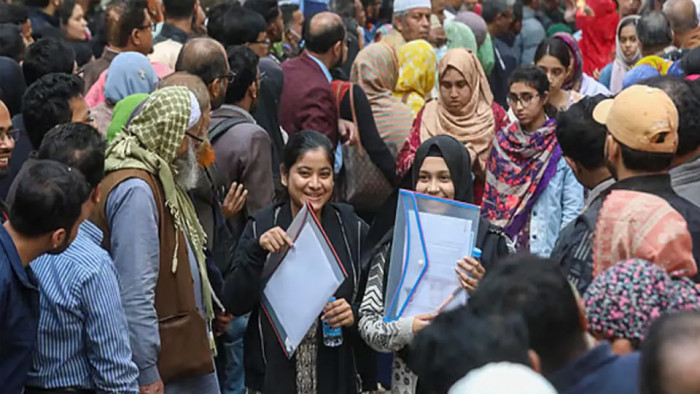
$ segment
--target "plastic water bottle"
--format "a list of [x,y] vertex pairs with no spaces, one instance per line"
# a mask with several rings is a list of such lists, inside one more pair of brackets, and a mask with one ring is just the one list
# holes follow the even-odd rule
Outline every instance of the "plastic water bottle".
[[[325,320],[322,322],[323,332],[323,342],[325,346],[330,347],[337,347],[343,344],[343,340],[342,331],[342,327],[332,328]],[[330,300],[331,303],[337,299],[333,297]]]

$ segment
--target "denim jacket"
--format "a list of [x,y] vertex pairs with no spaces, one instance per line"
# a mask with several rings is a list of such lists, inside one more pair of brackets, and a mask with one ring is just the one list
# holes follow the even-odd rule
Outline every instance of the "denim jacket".
[[576,179],[571,169],[562,156],[557,165],[556,173],[551,179],[549,183],[533,206],[530,221],[530,252],[543,257],[549,257],[561,230],[581,213],[584,205],[584,188]]

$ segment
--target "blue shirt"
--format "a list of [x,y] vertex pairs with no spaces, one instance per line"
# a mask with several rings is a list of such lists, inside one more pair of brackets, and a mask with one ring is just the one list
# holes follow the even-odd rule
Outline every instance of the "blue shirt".
[[138,368],[133,364],[126,319],[122,306],[117,276],[111,257],[101,246],[103,235],[100,229],[86,220],[80,226],[77,236],[68,249],[59,255],[43,255],[30,264],[40,282],[40,322],[32,368],[28,376],[27,385],[40,388],[62,388],[69,387],[96,390],[103,392],[138,393]]
[[0,390],[4,393],[20,393],[31,365],[31,353],[36,341],[36,334],[39,321],[39,294],[38,283],[30,267],[23,266],[13,241],[4,226],[0,226]]
[[[121,285],[121,297],[127,321],[134,361],[139,369],[138,381],[140,386],[151,384],[160,379],[157,365],[160,349],[159,321],[155,308],[155,291],[159,275],[160,262],[159,217],[155,199],[149,185],[141,179],[132,178],[124,181],[114,188],[107,197],[106,208],[107,223],[110,229],[111,252]],[[204,316],[204,306],[202,294],[202,283],[196,259],[188,242],[189,267],[177,267],[191,270],[193,281],[195,302],[200,312]]]

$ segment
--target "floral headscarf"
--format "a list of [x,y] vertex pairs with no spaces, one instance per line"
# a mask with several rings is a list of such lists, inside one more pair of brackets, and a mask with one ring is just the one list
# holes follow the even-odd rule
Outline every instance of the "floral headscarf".
[[583,78],[583,57],[580,49],[574,37],[568,33],[560,32],[553,35],[553,37],[560,39],[568,46],[572,56],[574,71],[570,79],[564,82],[562,89],[569,90],[579,86]]
[[658,265],[639,259],[630,259],[619,263],[608,269],[596,278],[589,287],[583,297],[588,321],[593,332],[601,334],[607,339],[627,339],[638,345],[644,339],[646,331],[653,321],[665,313],[684,310],[700,310],[700,292],[692,281],[686,278],[673,278]]
[[437,64],[436,55],[431,44],[424,40],[414,40],[402,46],[398,52],[398,59],[400,67],[398,83],[396,84],[395,97],[403,100],[406,95],[405,103],[412,109],[414,116],[418,113],[425,103],[425,98],[433,88],[435,84]]

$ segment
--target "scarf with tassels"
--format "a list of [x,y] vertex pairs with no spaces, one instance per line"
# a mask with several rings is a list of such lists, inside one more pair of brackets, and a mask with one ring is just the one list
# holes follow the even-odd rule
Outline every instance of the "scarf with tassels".
[[[145,102],[141,111],[122,132],[115,138],[106,151],[105,171],[110,172],[125,169],[141,169],[157,176],[163,186],[166,208],[173,214],[176,231],[183,231],[189,242],[196,259],[202,281],[203,299],[207,318],[210,322],[214,317],[211,288],[206,269],[206,259],[204,251],[207,236],[200,224],[193,206],[186,193],[175,182],[172,164],[177,157],[189,123],[191,111],[191,92],[185,87],[168,87],[156,91]],[[177,236],[171,271],[175,273],[178,267],[177,251],[180,244]]]

